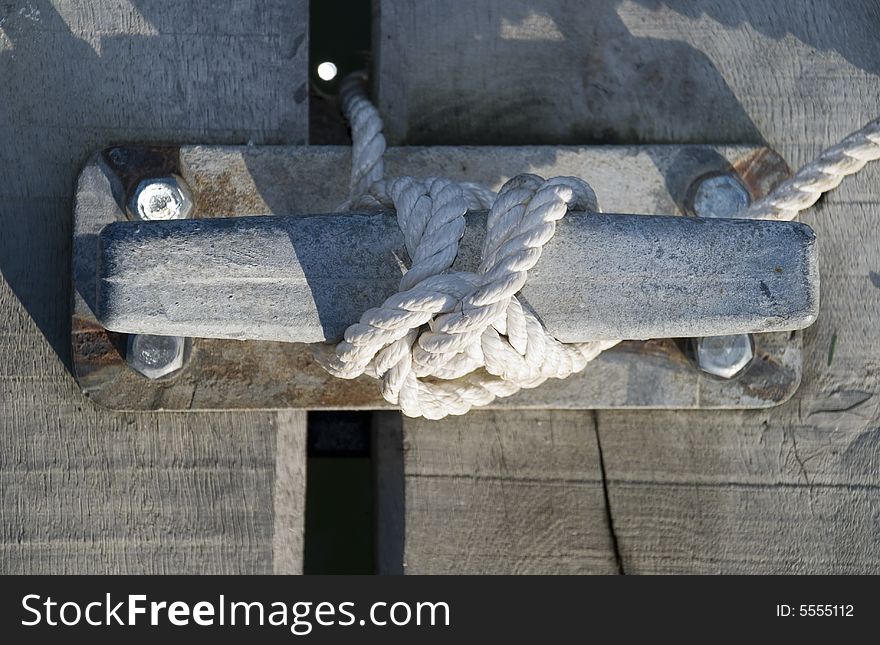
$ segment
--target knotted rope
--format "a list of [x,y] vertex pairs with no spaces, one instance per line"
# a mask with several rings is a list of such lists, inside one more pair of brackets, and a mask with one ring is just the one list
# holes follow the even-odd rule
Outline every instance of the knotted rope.
[[[367,97],[363,73],[344,79],[341,90],[342,108],[351,125],[353,145],[350,197],[344,208],[363,210],[394,210],[412,263],[400,281],[399,292],[363,314],[358,322],[346,328],[343,342],[317,350],[318,361],[334,376],[353,379],[365,373],[380,380],[382,396],[408,415],[433,419],[462,414],[523,389],[536,387],[550,378],[564,378],[583,369],[589,361],[620,341],[561,343],[546,331],[540,321],[516,297],[555,231],[555,223],[571,211],[600,212],[595,193],[585,181],[570,176],[546,180],[528,173],[511,178],[496,194],[486,186],[434,177],[385,180],[382,156],[386,148],[381,118]],[[880,121],[875,121],[826,152],[748,210],[745,217],[790,219],[871,159],[880,158]],[[470,210],[489,209],[480,265],[476,272],[451,271],[465,228],[465,214]]]

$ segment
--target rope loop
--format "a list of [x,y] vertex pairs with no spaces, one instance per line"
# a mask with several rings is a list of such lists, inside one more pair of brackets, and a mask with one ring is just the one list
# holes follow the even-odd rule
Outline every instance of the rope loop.
[[[366,95],[366,74],[356,73],[343,80],[340,99],[353,134],[350,196],[343,209],[394,211],[412,263],[399,282],[399,292],[363,314],[358,322],[348,326],[340,343],[315,347],[317,361],[333,375],[351,380],[365,374],[380,380],[382,396],[408,415],[435,419],[462,414],[523,389],[536,387],[550,378],[564,378],[585,368],[588,362],[620,341],[561,343],[546,331],[537,317],[516,297],[554,234],[557,222],[570,212],[600,213],[596,194],[586,181],[572,177],[543,178],[532,174],[520,174],[507,181],[496,194],[487,186],[435,177],[384,179],[383,155],[386,147],[381,117]],[[880,120],[876,120],[827,151],[740,216],[756,218],[791,219],[872,159],[880,159]],[[475,272],[452,271],[464,231],[467,211],[488,209],[486,235],[478,268]]]
[[556,222],[571,211],[598,212],[596,195],[586,182],[569,176],[545,180],[533,174],[515,176],[502,187],[489,210],[480,266],[475,272],[451,271],[465,228],[465,215],[471,207],[466,188],[443,178],[416,179],[407,176],[377,187],[370,193],[380,205],[390,198],[412,264],[399,283],[399,292],[377,307],[367,310],[356,323],[348,327],[341,342],[332,350],[319,354],[320,363],[335,376],[352,379],[366,373],[382,381],[382,395],[410,415],[438,419],[448,414],[463,414],[476,405],[484,405],[498,396],[507,396],[524,387],[534,387],[549,378],[563,378],[583,367],[601,344],[562,344],[548,334],[535,316],[515,296],[526,282],[529,270],[538,262],[544,245],[554,236]]

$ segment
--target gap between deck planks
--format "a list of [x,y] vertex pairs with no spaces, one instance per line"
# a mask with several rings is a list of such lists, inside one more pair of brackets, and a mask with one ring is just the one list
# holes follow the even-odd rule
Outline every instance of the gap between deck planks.
[[[464,4],[447,0],[426,4],[377,1],[375,88],[390,144],[651,143],[662,142],[767,143],[796,167],[877,115],[880,92],[880,7],[869,1],[843,3],[791,0],[770,3],[706,1],[684,5],[649,2],[488,1]],[[819,321],[805,333],[805,375],[800,391],[783,407],[753,412],[664,412],[602,411],[597,415],[613,521],[624,572],[827,573],[880,571],[880,495],[880,343],[880,169],[875,164],[849,180],[800,218],[816,230],[821,255],[822,299]],[[589,413],[476,412],[464,418],[435,422],[403,420],[401,443],[406,507],[401,550],[407,573],[608,570],[611,556],[603,506],[596,501],[600,477]],[[544,446],[549,427],[554,441],[584,455],[575,475],[560,466],[558,453]],[[525,491],[516,481],[527,471],[541,473]],[[580,499],[560,479],[586,485]]]
[[[71,202],[76,174],[92,152],[113,142],[304,143],[308,132],[307,91],[308,12],[306,0],[232,1],[202,5],[175,2],[32,0],[5,4],[0,11],[0,80],[6,90],[0,109],[0,165],[4,170],[4,194],[0,204],[0,563],[0,573],[261,573],[301,571],[305,446],[304,413],[116,413],[100,409],[84,398],[69,372]],[[276,449],[285,461],[276,471]]]

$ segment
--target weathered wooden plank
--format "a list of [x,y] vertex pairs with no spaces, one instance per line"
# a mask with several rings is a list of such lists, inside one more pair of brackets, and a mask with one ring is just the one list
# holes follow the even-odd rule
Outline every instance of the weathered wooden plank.
[[[0,524],[0,570],[4,573],[261,573],[273,571],[273,534],[279,520],[273,512],[277,434],[296,437],[305,427],[295,418],[273,414],[122,414],[107,412],[84,399],[68,370],[71,295],[69,285],[72,196],[76,175],[91,152],[113,141],[304,142],[308,130],[306,104],[307,7],[305,1],[231,2],[193,5],[168,1],[145,3],[59,0],[4,4],[0,11],[0,80],[6,91],[0,110],[0,167],[5,169],[0,207]],[[296,532],[295,505],[288,505],[287,531]],[[295,548],[284,547],[284,562],[292,562]],[[289,458],[302,463],[304,454],[293,449]]]
[[[310,343],[340,340],[346,327],[359,319],[362,312],[396,294],[406,249],[396,218],[373,214],[336,214],[310,217],[288,216],[202,219],[159,222],[117,222],[106,226],[99,236],[97,316],[104,328],[117,332]],[[555,237],[544,249],[520,294],[551,335],[563,342],[668,338],[785,331],[807,327],[814,321],[820,304],[815,239],[809,228],[799,223],[582,213],[570,213],[557,224]],[[470,212],[454,270],[476,272],[486,231],[487,212]]]
[[275,475],[273,501],[274,524],[273,529],[273,573],[286,575],[303,573],[304,564],[305,505],[307,437],[307,414],[303,409],[278,412],[276,423]]
[[793,400],[769,413],[690,414],[656,413],[648,422],[640,415],[599,413],[600,427],[606,458],[611,506],[625,570],[635,572],[721,571],[725,572],[874,573],[880,570],[880,549],[875,518],[880,510],[877,492],[880,480],[877,464],[880,405],[878,390],[880,292],[869,279],[874,267],[880,266],[880,213],[874,204],[857,204],[855,217],[845,216],[862,181],[878,184],[880,172],[872,168],[828,197],[812,219],[823,250],[822,266],[824,290],[822,309],[817,323],[805,335],[804,381]]
[[[404,499],[405,517],[402,540],[393,530],[379,530],[378,537],[393,541],[403,553],[380,550],[385,572],[527,574],[556,573],[615,573],[617,565],[607,522],[595,428],[589,415],[569,412],[524,411],[520,413],[476,411],[451,423],[406,419],[402,445],[389,433],[379,450],[394,462],[394,454],[403,451]],[[383,493],[393,506],[398,492],[379,489],[381,510]]]
[[[872,1],[837,3],[823,1],[652,3],[490,1],[463,6],[446,2],[415,5],[380,2],[381,37],[375,86],[392,143],[653,142],[764,142],[782,152],[794,168],[875,116],[880,89],[880,8]],[[625,572],[876,572],[880,549],[876,526],[878,391],[880,292],[876,278],[880,265],[878,169],[869,167],[801,216],[817,233],[824,298],[817,323],[805,333],[804,381],[790,403],[763,412],[684,413],[602,412],[598,415],[613,523]],[[407,542],[408,558],[439,548],[426,532],[423,543]],[[419,506],[443,505],[443,491],[423,487]],[[425,438],[416,425],[408,445],[414,455]],[[459,443],[451,439],[444,450],[457,455]],[[515,426],[519,418],[511,412],[503,422]],[[406,443],[411,422],[402,429]]]
[[[600,413],[600,433],[605,443],[611,505],[626,571],[877,572],[880,550],[875,519],[880,508],[875,490],[880,478],[876,467],[880,350],[875,341],[880,330],[880,292],[870,278],[880,265],[880,169],[872,165],[825,197],[821,204],[800,217],[817,231],[824,299],[818,321],[805,335],[804,380],[794,400],[770,413],[732,414],[656,415],[649,424],[643,417]],[[752,123],[762,138],[784,153],[793,167],[808,161],[821,149],[877,115],[877,97],[880,93],[880,45],[874,35],[880,26],[880,8],[873,2],[785,2],[766,4],[741,3],[736,8],[708,3],[702,13],[668,7],[653,13],[631,5],[620,16],[646,38],[671,37],[706,55],[717,67],[739,105],[740,123]],[[669,500],[652,522],[644,523],[644,509],[660,497]],[[675,526],[691,527],[689,539],[673,545]],[[734,109],[728,109],[720,131],[733,135]],[[704,120],[714,112],[704,107]],[[704,131],[709,138],[718,127]]]
[[[450,0],[427,3],[402,3],[386,0],[378,2],[375,89],[390,144],[652,143],[736,143],[780,141],[770,134],[778,131],[786,142],[805,141],[794,133],[814,119],[825,125],[846,114],[840,126],[853,129],[877,114],[869,106],[880,65],[880,47],[875,36],[879,8],[869,0],[841,3],[824,0],[785,0],[769,3],[716,0],[660,4],[646,0],[621,2],[554,0],[488,0],[463,4]],[[827,80],[846,78],[848,87]]]
[[629,415],[600,413],[600,431],[605,454],[611,507],[624,570],[630,573],[877,573],[880,569],[880,554],[877,547],[878,479],[876,464],[878,449],[878,397],[860,389],[823,396],[808,384],[812,401],[799,397],[799,405],[816,407],[797,410],[798,403],[784,405],[783,414],[731,413],[727,415],[655,413],[649,423]]

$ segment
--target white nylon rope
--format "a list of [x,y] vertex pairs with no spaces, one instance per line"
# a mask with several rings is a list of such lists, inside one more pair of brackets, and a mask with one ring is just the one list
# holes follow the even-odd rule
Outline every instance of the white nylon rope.
[[[546,180],[531,174],[518,175],[507,182],[497,194],[480,184],[442,179],[402,177],[392,181],[383,179],[385,142],[381,117],[367,97],[363,73],[346,77],[341,86],[342,107],[351,126],[353,140],[350,197],[344,208],[394,210],[412,263],[399,283],[399,292],[363,314],[358,322],[345,329],[344,340],[335,345],[320,345],[315,352],[320,364],[334,376],[351,379],[366,374],[380,380],[382,396],[408,416],[436,419],[464,413],[525,388],[534,388],[550,378],[564,378],[583,369],[589,361],[620,341],[562,343],[547,333],[538,319],[515,298],[555,231],[555,223],[570,211],[600,212],[594,191],[585,181],[568,176]],[[790,219],[869,161],[880,158],[880,120],[873,122],[823,154],[750,208],[745,217]],[[477,272],[450,271],[465,229],[465,213],[488,208],[487,232]]]
[[824,193],[836,188],[845,177],[861,170],[868,162],[880,159],[880,117],[848,136],[836,145],[825,150],[813,161],[804,166],[791,177],[750,207],[743,216],[748,218],[759,219],[792,220],[799,212],[812,206]]

